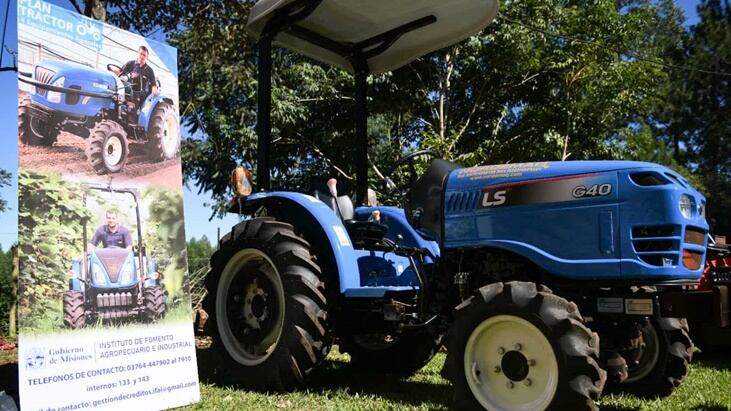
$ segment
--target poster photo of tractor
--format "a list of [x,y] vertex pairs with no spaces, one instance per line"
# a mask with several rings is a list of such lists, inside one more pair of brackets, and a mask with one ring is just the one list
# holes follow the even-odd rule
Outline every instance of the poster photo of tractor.
[[190,301],[188,291],[184,236],[182,231],[182,200],[179,193],[153,188],[142,191],[136,188],[69,181],[51,173],[23,171],[20,175],[20,203],[23,208],[41,211],[34,213],[23,213],[19,218],[19,235],[21,240],[20,319],[23,329],[41,333],[101,327],[114,327],[170,321],[188,321]]
[[59,37],[40,35],[43,30],[29,25],[20,25],[18,134],[21,167],[61,170],[65,175],[96,176],[114,175],[116,180],[133,180],[154,173],[162,180],[171,172],[180,168],[180,132],[178,108],[177,55],[174,48],[104,25],[94,26],[91,21],[85,30],[92,35],[87,43]]

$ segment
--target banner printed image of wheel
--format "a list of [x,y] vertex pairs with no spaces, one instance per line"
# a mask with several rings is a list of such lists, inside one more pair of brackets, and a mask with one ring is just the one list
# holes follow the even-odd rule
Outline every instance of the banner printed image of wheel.
[[98,174],[116,173],[122,171],[127,161],[129,150],[128,142],[126,134],[123,128],[117,123],[110,120],[103,120],[95,125],[90,134],[86,151],[87,158],[94,171]]
[[150,126],[148,132],[149,145],[148,143],[149,155],[152,159],[161,160],[169,160],[179,156],[180,136],[180,128],[179,119],[176,108],[172,104],[165,102],[161,102],[155,107],[150,120]]

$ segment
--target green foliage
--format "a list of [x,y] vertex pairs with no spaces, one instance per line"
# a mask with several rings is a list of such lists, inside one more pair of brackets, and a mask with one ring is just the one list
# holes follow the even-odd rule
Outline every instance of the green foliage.
[[7,313],[9,312],[10,306],[12,259],[11,250],[3,251],[0,246],[0,336],[7,335],[8,333],[8,321],[9,319]]
[[188,268],[190,273],[196,272],[208,266],[210,257],[215,250],[211,245],[206,235],[204,235],[199,239],[194,238],[196,237],[191,238],[187,243]]
[[20,251],[19,311],[20,328],[34,328],[54,310],[54,304],[61,300],[62,294],[67,288],[67,274],[73,260],[81,258],[83,248],[82,235],[82,220],[92,218],[82,199],[82,191],[78,184],[63,180],[58,175],[24,171],[19,172],[19,199],[20,209],[18,223]]
[[182,297],[187,299],[187,287],[184,286],[187,276],[186,246],[184,232],[183,203],[181,194],[173,191],[151,189],[145,192],[143,198],[149,205],[149,217],[145,225],[144,236],[144,242],[148,255],[154,258],[158,266],[158,270],[163,276],[163,283],[168,294],[168,304],[173,305],[179,303]]
[[[11,180],[11,174],[7,171],[3,169],[0,168],[0,187],[7,186],[11,184],[10,178]],[[6,211],[7,207],[7,201],[3,199],[0,196],[0,212],[2,212]]]

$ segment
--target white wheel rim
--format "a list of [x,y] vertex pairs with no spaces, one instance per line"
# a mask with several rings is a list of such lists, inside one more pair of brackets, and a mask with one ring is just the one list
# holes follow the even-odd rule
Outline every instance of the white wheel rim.
[[176,116],[172,115],[168,115],[165,120],[162,138],[162,148],[166,157],[169,158],[173,157],[175,153],[179,139],[179,125],[177,121]]
[[[229,355],[240,364],[247,366],[254,366],[262,363],[270,356],[277,346],[283,330],[285,310],[285,297],[281,280],[274,264],[269,257],[258,249],[245,249],[236,253],[228,262],[224,268],[216,292],[215,308],[217,328],[224,346]],[[230,326],[227,307],[228,294],[234,281],[241,271],[254,261],[260,261],[266,264],[271,271],[265,274],[268,279],[276,283],[279,313],[274,326],[269,334],[264,338],[260,348],[261,353],[253,353],[246,350],[237,338]],[[252,309],[242,301],[241,311],[248,317]],[[259,288],[249,286],[246,292],[248,298],[248,293],[258,293]],[[249,321],[242,320],[245,324]]]
[[122,160],[123,154],[123,145],[121,139],[117,136],[112,136],[107,139],[106,144],[104,148],[104,157],[106,163],[112,166],[116,166]]
[[[549,406],[557,391],[559,376],[559,370],[554,350],[546,336],[533,324],[522,318],[510,315],[498,315],[485,320],[476,327],[471,334],[465,347],[464,362],[464,370],[467,382],[475,398],[486,410],[544,410]],[[516,374],[516,364],[521,364],[520,372]],[[522,356],[523,360],[511,361]],[[528,367],[524,368],[523,359]]]

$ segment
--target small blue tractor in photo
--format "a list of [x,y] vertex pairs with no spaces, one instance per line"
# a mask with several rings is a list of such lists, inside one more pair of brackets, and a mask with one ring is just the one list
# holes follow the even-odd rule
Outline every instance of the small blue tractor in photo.
[[[107,65],[107,70],[101,70],[72,62],[52,60],[43,60],[35,65],[29,76],[19,76],[19,81],[32,85],[34,89],[30,95],[21,95],[19,103],[18,128],[21,142],[33,146],[52,146],[61,132],[68,132],[87,140],[86,157],[94,171],[99,174],[116,173],[123,170],[128,158],[130,142],[146,143],[145,150],[153,160],[165,160],[174,158],[178,155],[180,138],[178,113],[172,98],[161,93],[151,93],[147,90],[137,90],[127,75],[116,76],[113,71],[122,69],[114,64]],[[138,106],[134,101],[143,101]]]
[[[334,341],[351,357],[351,366],[406,377],[416,373],[444,344],[448,352],[442,375],[452,383],[457,408],[472,410],[592,410],[603,390],[623,391],[646,397],[667,396],[686,379],[693,350],[687,319],[695,314],[687,290],[696,287],[703,271],[708,233],[704,197],[677,173],[659,164],[625,161],[542,162],[464,168],[436,157],[419,167],[429,152],[418,151],[401,158],[383,178],[385,186],[401,199],[402,207],[380,206],[368,194],[367,75],[396,69],[421,56],[464,39],[484,28],[498,14],[496,0],[370,1],[365,8],[356,0],[261,0],[254,5],[247,25],[258,38],[258,156],[255,182],[239,168],[233,175],[237,195],[230,210],[245,217],[221,241],[211,260],[203,306],[209,317],[205,326],[222,376],[239,385],[287,390],[298,385],[325,359]],[[313,176],[313,186],[297,192],[272,189],[270,167],[272,42],[355,74],[355,203],[336,180]],[[396,187],[394,176],[409,176],[409,187]]]
[[139,206],[139,193],[136,189],[120,188],[91,184],[85,184],[84,189],[113,193],[125,194],[131,196],[135,204],[137,220],[137,246],[126,248],[119,247],[95,248],[89,250],[89,240],[87,236],[88,221],[83,221],[84,260],[74,260],[70,271],[69,288],[63,296],[64,325],[72,329],[77,329],[97,321],[108,322],[120,322],[133,320],[151,322],[163,317],[166,311],[165,292],[159,283],[160,275],[157,271],[155,261],[148,256],[142,241],[142,230]]

